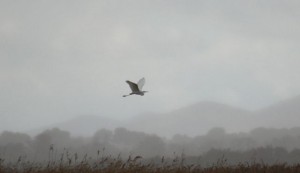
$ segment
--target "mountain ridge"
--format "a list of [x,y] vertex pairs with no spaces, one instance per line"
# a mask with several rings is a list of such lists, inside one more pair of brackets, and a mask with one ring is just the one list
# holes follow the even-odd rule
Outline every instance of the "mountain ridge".
[[140,114],[126,121],[118,121],[110,118],[98,116],[80,116],[64,122],[52,125],[51,127],[57,127],[63,130],[67,130],[76,136],[86,135],[90,136],[98,130],[104,128],[112,130],[118,127],[124,127],[130,130],[141,131],[148,133],[153,133],[161,135],[161,136],[170,137],[176,134],[184,134],[194,136],[204,134],[214,127],[220,127],[224,128],[229,132],[247,132],[255,128],[261,127],[274,128],[288,128],[300,126],[300,120],[299,116],[300,110],[300,96],[298,96],[293,98],[284,100],[276,103],[264,108],[255,111],[251,111],[234,106],[227,105],[227,104],[209,101],[202,101],[180,108],[164,113],[149,112]]

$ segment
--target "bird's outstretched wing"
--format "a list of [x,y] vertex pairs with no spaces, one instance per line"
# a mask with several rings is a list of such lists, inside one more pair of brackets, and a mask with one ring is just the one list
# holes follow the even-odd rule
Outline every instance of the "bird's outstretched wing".
[[142,89],[145,83],[145,78],[143,78],[139,80],[137,84],[140,91],[142,91]]
[[138,92],[139,90],[139,89],[138,85],[132,82],[127,80],[126,83],[128,83],[133,93],[134,92]]

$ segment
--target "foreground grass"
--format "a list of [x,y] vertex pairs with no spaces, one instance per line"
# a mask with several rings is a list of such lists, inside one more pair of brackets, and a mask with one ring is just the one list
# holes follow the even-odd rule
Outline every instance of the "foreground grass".
[[109,157],[103,158],[93,162],[86,160],[81,161],[78,163],[74,162],[73,164],[71,160],[64,162],[49,162],[46,164],[26,162],[20,160],[13,164],[4,164],[3,160],[0,160],[0,173],[59,173],[300,173],[300,164],[293,165],[281,164],[267,165],[262,163],[244,164],[239,164],[234,166],[226,165],[226,163],[222,161],[208,167],[203,167],[200,165],[185,165],[180,162],[175,161],[170,162],[166,162],[162,160],[160,164],[148,163],[144,163],[142,157],[138,156],[133,159],[129,158],[125,161],[119,158],[114,159]]

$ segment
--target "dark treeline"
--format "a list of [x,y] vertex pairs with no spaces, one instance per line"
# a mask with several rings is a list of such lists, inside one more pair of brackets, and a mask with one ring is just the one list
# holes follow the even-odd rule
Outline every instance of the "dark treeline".
[[165,160],[169,159],[179,158],[183,161],[190,163],[200,163],[206,165],[218,162],[221,158],[231,164],[236,164],[242,162],[262,162],[271,164],[281,162],[292,164],[300,162],[300,128],[282,129],[256,128],[248,133],[228,133],[222,128],[215,128],[209,131],[206,135],[191,137],[184,135],[175,135],[170,139],[163,138],[153,134],[147,134],[142,132],[132,131],[122,128],[117,128],[113,131],[105,129],[98,130],[92,137],[72,137],[69,132],[55,128],[43,132],[34,137],[21,133],[17,133],[5,131],[0,136],[0,157],[2,161],[10,162],[14,162],[21,159],[36,162],[47,162],[57,160],[71,160],[76,161],[82,159],[95,159],[109,156],[126,158],[139,155],[146,159],[155,159],[159,161],[164,156]]

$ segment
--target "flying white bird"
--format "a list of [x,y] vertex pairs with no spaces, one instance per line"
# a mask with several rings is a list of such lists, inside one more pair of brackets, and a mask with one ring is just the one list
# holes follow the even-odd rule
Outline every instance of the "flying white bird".
[[130,87],[132,91],[131,93],[127,95],[123,95],[123,97],[129,96],[134,94],[142,96],[145,95],[143,94],[149,91],[142,91],[142,89],[145,83],[145,78],[143,78],[141,79],[137,82],[137,84],[127,80],[126,82]]

